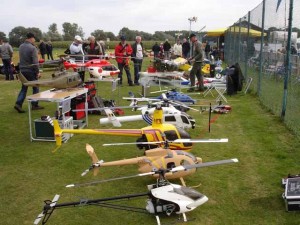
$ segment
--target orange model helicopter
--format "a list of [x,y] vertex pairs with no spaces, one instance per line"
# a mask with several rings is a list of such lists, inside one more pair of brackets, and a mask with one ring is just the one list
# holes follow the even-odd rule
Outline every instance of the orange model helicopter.
[[[228,142],[228,139],[208,139],[204,140],[198,139],[189,139],[192,137],[186,131],[171,124],[167,124],[163,123],[163,110],[159,105],[153,114],[153,120],[152,125],[139,129],[61,129],[57,120],[53,120],[54,129],[54,133],[56,141],[57,146],[60,146],[62,141],[62,133],[85,134],[110,135],[117,136],[125,136],[138,137],[137,142],[142,142],[141,144],[137,144],[137,148],[141,149],[145,148],[147,150],[158,146],[162,146],[165,140],[171,141],[169,146],[171,150],[191,150],[192,146],[192,143],[203,142]],[[158,142],[155,144],[145,144],[145,142]],[[180,143],[180,140],[185,141]],[[174,141],[178,139],[178,141]]]
[[[127,159],[120,160],[108,162],[104,162],[103,160],[99,160],[92,146],[86,143],[86,152],[90,155],[93,164],[86,170],[80,175],[85,176],[89,171],[93,170],[96,176],[100,167],[118,166],[138,164],[139,168],[139,173],[147,173],[155,170],[164,169],[169,170],[175,167],[182,166],[188,166],[202,163],[202,158],[196,157],[192,154],[184,151],[176,151],[168,149],[168,142],[165,142],[166,145],[165,148],[157,148],[146,151],[144,156]],[[194,167],[188,170],[177,171],[176,173],[166,173],[165,176],[168,179],[176,179],[180,178],[183,185],[185,185],[184,181],[182,178],[189,175],[195,173],[197,168]],[[229,160],[222,160],[218,161],[208,162],[206,164],[210,163],[210,166],[213,166],[228,163],[237,162],[237,159],[231,159]],[[153,176],[156,178],[159,176],[155,175]],[[104,144],[107,145],[115,145],[113,144]]]

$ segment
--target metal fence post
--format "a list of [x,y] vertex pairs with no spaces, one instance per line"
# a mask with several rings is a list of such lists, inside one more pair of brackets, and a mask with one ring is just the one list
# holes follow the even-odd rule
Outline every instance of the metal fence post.
[[259,97],[261,94],[261,79],[262,75],[263,59],[263,54],[262,54],[264,38],[264,33],[265,17],[265,0],[263,0],[263,4],[262,17],[262,30],[261,37],[260,54],[259,71],[258,82],[258,84],[257,91]]
[[283,121],[285,116],[287,103],[288,82],[291,72],[290,56],[291,52],[291,41],[292,29],[293,11],[293,0],[290,0],[289,13],[288,31],[287,48],[285,65],[284,84],[284,89],[282,107],[281,118]]

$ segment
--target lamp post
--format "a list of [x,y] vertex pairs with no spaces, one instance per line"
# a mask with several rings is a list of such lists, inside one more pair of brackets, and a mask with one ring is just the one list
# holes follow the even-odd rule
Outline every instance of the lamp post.
[[192,22],[196,22],[197,21],[197,17],[193,16],[194,17],[188,18],[188,19],[190,23],[190,27],[189,36],[191,33],[191,24]]

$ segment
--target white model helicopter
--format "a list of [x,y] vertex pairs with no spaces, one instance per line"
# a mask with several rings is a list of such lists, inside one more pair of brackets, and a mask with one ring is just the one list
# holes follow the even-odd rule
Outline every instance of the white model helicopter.
[[[179,171],[218,165],[238,162],[238,159],[227,159],[229,160],[224,160],[191,165],[183,165],[169,169],[161,169],[146,173],[139,174],[131,176],[91,182],[88,183],[74,184],[67,185],[68,188],[73,187],[93,185],[109,181],[158,174],[159,176],[155,184],[148,185],[148,192],[125,195],[98,199],[86,199],[75,202],[62,203],[58,204],[57,202],[60,196],[56,194],[52,201],[46,199],[43,211],[38,216],[34,223],[36,225],[42,220],[42,224],[46,224],[55,209],[79,206],[89,206],[89,205],[113,208],[115,209],[139,212],[146,212],[155,215],[157,225],[161,225],[161,223],[159,215],[165,215],[170,216],[173,214],[183,215],[183,222],[187,222],[186,213],[191,211],[208,201],[208,197],[202,194],[194,189],[176,184],[170,183],[165,177],[165,173],[175,173]],[[130,199],[138,198],[143,196],[147,196],[146,207],[142,208],[117,204],[115,200]]]
[[[141,115],[123,116],[116,117],[110,108],[105,108],[104,110],[107,116],[107,118],[102,118],[99,120],[101,125],[102,124],[107,124],[111,123],[116,127],[122,127],[121,122],[127,122],[138,121],[143,120],[150,125],[151,125],[153,120],[152,116],[156,107],[152,107],[144,106],[137,109],[137,110],[141,111]],[[184,112],[180,111],[173,106],[174,105],[170,105],[167,107],[162,107],[163,113],[163,122],[166,123],[172,124],[180,128],[184,129],[195,128],[195,125],[196,121],[191,116]]]

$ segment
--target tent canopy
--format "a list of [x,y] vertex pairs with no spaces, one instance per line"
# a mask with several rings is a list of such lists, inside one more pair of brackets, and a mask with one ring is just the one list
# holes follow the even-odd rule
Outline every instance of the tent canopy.
[[[241,32],[241,34],[248,34],[248,29],[244,27],[233,26],[235,27],[223,28],[222,28],[214,30],[207,31],[207,36],[214,37],[216,37],[221,36],[225,34],[225,32],[232,32],[237,33]],[[250,29],[249,31],[249,35],[252,37],[259,37],[261,36],[261,32],[253,29]],[[264,37],[265,36],[268,34],[264,33]]]

